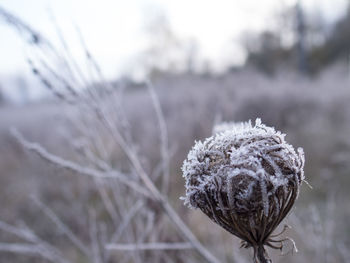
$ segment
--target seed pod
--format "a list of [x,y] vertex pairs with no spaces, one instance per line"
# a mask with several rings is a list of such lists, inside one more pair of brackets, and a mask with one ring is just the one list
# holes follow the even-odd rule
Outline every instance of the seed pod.
[[[272,240],[272,233],[290,211],[298,195],[300,186],[304,178],[304,153],[300,147],[296,152],[292,146],[284,141],[285,135],[271,127],[262,124],[260,119],[257,119],[254,126],[249,122],[237,124],[224,124],[213,130],[217,132],[203,142],[197,141],[189,154],[182,167],[183,175],[186,180],[186,191],[185,204],[191,208],[198,208],[216,223],[232,234],[243,240],[242,247],[252,247],[254,251],[254,262],[270,262],[263,245],[282,249],[282,241]],[[273,244],[280,241],[280,247]]]

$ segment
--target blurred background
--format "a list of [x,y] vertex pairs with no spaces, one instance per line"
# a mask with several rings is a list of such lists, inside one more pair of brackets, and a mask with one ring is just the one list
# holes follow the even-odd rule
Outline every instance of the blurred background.
[[[329,0],[201,1],[193,0],[163,1],[159,0],[97,1],[0,0],[0,251],[0,262],[203,262],[199,254],[190,249],[170,250],[144,250],[106,249],[106,244],[113,243],[127,244],[184,241],[158,205],[121,185],[117,179],[97,179],[90,176],[74,176],[80,172],[62,168],[62,160],[48,162],[32,147],[23,147],[9,130],[14,127],[29,141],[37,142],[47,152],[86,167],[100,171],[118,171],[130,177],[132,182],[142,184],[122,147],[99,121],[100,115],[94,115],[97,110],[104,112],[113,125],[113,131],[119,130],[127,144],[136,154],[145,171],[197,237],[221,262],[251,262],[251,252],[239,248],[239,240],[231,236],[200,213],[185,208],[179,198],[185,193],[181,165],[195,141],[211,136],[213,125],[225,121],[245,121],[259,117],[266,123],[287,134],[286,140],[295,146],[304,148],[306,157],[306,178],[313,189],[304,184],[295,208],[286,221],[292,228],[287,234],[296,241],[299,252],[292,254],[288,243],[282,253],[270,251],[274,262],[349,262],[350,254],[350,192],[350,165],[350,2],[346,0]],[[28,28],[18,23],[17,18],[24,21]],[[152,88],[145,84],[146,79],[152,81]],[[35,239],[26,232],[35,233]]]

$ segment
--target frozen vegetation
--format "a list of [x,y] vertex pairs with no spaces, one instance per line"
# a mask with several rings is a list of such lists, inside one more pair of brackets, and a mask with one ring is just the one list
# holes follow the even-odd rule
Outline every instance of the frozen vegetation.
[[185,203],[191,208],[198,208],[216,223],[232,234],[242,239],[242,247],[248,248],[252,246],[254,253],[254,262],[270,262],[264,246],[283,250],[283,242],[288,239],[274,240],[271,235],[281,222],[288,214],[298,196],[300,186],[304,179],[304,164],[305,160],[303,151],[300,147],[297,154],[292,146],[284,140],[285,135],[278,131],[261,123],[261,119],[256,119],[254,126],[249,122],[219,124],[213,129],[217,132],[203,142],[198,141],[189,153],[182,167],[183,173],[186,180],[186,194]]
[[[108,82],[81,38],[82,48],[86,56],[86,69],[82,70],[70,54],[67,43],[61,38],[63,50],[59,50],[46,39],[19,19],[1,9],[1,13],[7,23],[17,29],[30,48],[27,58],[31,69],[41,83],[55,95],[55,99],[20,107],[3,106],[0,111],[0,191],[1,195],[0,234],[0,261],[9,262],[162,262],[251,262],[253,257],[255,261],[268,262],[266,252],[276,262],[347,262],[349,258],[349,223],[350,209],[348,199],[350,140],[349,74],[347,65],[341,64],[335,65],[314,78],[307,78],[291,72],[280,71],[271,78],[248,69],[234,71],[218,76],[209,75],[155,73],[151,77],[152,82],[136,83],[129,81]],[[185,203],[201,210],[229,232],[224,230],[194,210],[187,209],[179,198],[184,195],[184,183],[187,187]],[[257,119],[256,124],[244,123],[239,126],[229,123]],[[304,154],[302,150],[295,151],[291,145],[303,146],[307,159],[304,166]],[[238,249],[240,240],[227,233],[230,232],[243,240],[242,246],[253,250]],[[304,186],[304,173],[314,190]],[[294,254],[294,244],[293,239],[298,244],[299,252]],[[287,134],[288,144],[282,135],[277,129]],[[277,248],[282,251],[270,250],[264,247]],[[197,141],[189,155],[193,142]],[[300,198],[295,202],[300,191]]]
[[[211,135],[216,123],[262,118],[263,122],[286,133],[289,144],[303,146],[306,155],[305,174],[313,190],[303,184],[296,208],[281,226],[287,224],[293,226],[281,237],[292,237],[296,242],[299,252],[291,254],[292,245],[286,242],[282,252],[287,256],[279,256],[279,252],[269,251],[270,257],[276,262],[346,262],[349,256],[349,225],[347,220],[350,210],[347,191],[350,153],[350,114],[348,85],[349,80],[345,70],[339,65],[325,72],[318,79],[307,79],[291,74],[281,73],[274,78],[268,78],[253,71],[231,73],[218,77],[189,75],[165,75],[155,78],[153,91],[143,85],[136,87],[131,84],[116,85],[115,90],[104,97],[100,97],[104,112],[117,125],[139,159],[144,171],[168,198],[173,207],[205,247],[221,262],[250,262],[252,256],[249,252],[239,248],[238,240],[194,210],[185,209],[179,197],[184,195],[184,182],[180,168],[195,140],[203,140]],[[3,107],[0,112],[1,154],[1,209],[0,255],[1,261],[40,262],[39,257],[53,261],[78,262],[88,258],[95,262],[202,262],[202,258],[189,245],[160,206],[151,198],[144,197],[149,193],[122,149],[105,126],[97,120],[86,105],[74,105],[59,101],[19,107]],[[8,131],[15,126],[28,141],[27,147],[35,154],[26,151]],[[55,156],[51,165],[47,163],[48,153]],[[159,96],[159,104],[154,104],[154,96]],[[238,129],[247,129],[247,124]],[[36,158],[35,153],[45,159]],[[162,119],[159,109],[164,113]]]

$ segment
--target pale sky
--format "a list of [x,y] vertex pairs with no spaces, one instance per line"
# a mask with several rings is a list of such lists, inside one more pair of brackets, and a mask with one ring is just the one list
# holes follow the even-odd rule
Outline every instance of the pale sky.
[[[62,30],[72,49],[73,54],[79,60],[82,55],[80,47],[75,37],[74,23],[79,26],[91,51],[95,56],[108,76],[117,76],[131,70],[137,62],[137,55],[147,47],[147,35],[145,31],[145,21],[149,20],[156,12],[154,11],[160,10],[167,16],[173,32],[181,39],[195,38],[200,48],[200,55],[211,62],[215,66],[219,67],[227,64],[240,62],[245,58],[236,42],[243,30],[253,30],[257,31],[273,25],[274,19],[273,14],[282,7],[295,4],[296,0],[163,0],[44,0],[0,0],[0,5],[8,9],[48,37],[55,40],[55,34],[48,10],[52,10]],[[23,55],[23,43],[13,30],[0,22],[0,76],[29,71]],[[303,0],[303,5],[309,10],[321,10],[327,19],[332,20],[344,11],[346,0]]]

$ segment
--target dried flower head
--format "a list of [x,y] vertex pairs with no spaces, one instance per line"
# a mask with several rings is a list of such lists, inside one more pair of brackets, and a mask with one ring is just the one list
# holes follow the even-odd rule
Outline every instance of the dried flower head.
[[185,204],[192,208],[198,208],[216,223],[234,235],[243,240],[242,247],[252,247],[254,251],[254,262],[269,262],[264,246],[282,249],[282,241],[273,240],[272,233],[290,211],[298,195],[300,186],[304,178],[304,153],[300,147],[296,152],[292,146],[284,141],[285,135],[271,127],[262,124],[260,119],[257,119],[254,126],[250,122],[235,124],[226,123],[215,128],[215,134],[203,142],[197,141],[182,166],[183,174],[186,180],[186,191]]

